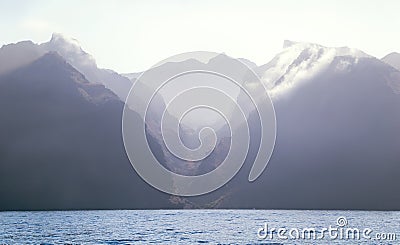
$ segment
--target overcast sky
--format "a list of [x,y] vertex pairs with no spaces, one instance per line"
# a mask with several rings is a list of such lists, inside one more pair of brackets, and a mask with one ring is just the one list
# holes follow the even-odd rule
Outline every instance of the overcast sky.
[[28,39],[38,43],[48,41],[54,31],[77,39],[85,50],[95,57],[100,67],[113,69],[119,72],[134,72],[143,70],[163,59],[175,54],[188,51],[203,50],[223,52],[231,56],[248,58],[260,65],[269,61],[281,48],[285,39],[318,43],[328,46],[348,46],[357,48],[380,58],[388,53],[400,50],[400,1],[293,1],[251,1],[247,0],[237,1],[227,0],[219,1],[205,0],[197,1],[179,0],[165,1],[161,0],[105,1],[81,1],[77,0],[61,1],[0,1],[0,45]]

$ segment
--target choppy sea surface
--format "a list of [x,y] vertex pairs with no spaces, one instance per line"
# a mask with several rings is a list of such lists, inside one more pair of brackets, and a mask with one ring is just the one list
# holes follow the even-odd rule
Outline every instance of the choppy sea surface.
[[[60,211],[26,212],[0,212],[0,244],[400,244],[400,212],[350,211],[299,211],[277,210],[124,210],[100,211]],[[359,230],[360,238],[356,235]]]

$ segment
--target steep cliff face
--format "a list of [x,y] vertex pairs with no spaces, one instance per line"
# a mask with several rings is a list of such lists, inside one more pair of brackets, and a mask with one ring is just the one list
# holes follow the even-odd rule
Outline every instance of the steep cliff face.
[[0,77],[0,110],[3,114],[0,126],[0,192],[1,199],[0,210],[68,209],[86,209],[171,207],[167,196],[151,188],[137,176],[125,154],[121,133],[121,116],[123,104],[116,95],[102,85],[91,83],[80,73],[56,53],[48,53],[32,63]]

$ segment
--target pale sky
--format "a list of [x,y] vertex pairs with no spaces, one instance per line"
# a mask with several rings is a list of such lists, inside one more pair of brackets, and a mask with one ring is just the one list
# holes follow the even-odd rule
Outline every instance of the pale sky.
[[374,1],[294,1],[281,0],[269,1],[195,0],[174,0],[170,1],[156,0],[109,1],[81,0],[57,1],[41,0],[23,1],[1,0],[0,5],[0,45],[29,39],[36,43],[47,42],[54,31],[77,39],[85,51],[93,55],[100,67],[109,68],[121,73],[134,72],[145,70],[159,61],[173,55],[184,52],[201,50],[223,52],[234,57],[243,57],[253,61],[260,65],[267,62],[280,51],[285,39],[318,43],[327,46],[348,46],[360,49],[379,58],[393,51],[400,52],[400,1]]

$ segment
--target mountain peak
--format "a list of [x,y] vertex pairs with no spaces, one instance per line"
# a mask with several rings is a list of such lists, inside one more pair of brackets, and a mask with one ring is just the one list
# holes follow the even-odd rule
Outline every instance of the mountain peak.
[[400,53],[394,52],[392,52],[381,59],[381,60],[395,68],[399,70],[400,70]]
[[295,49],[299,50],[310,49],[323,49],[327,51],[331,51],[336,53],[336,56],[351,56],[359,58],[362,57],[371,57],[371,56],[358,49],[352,48],[346,47],[348,46],[336,47],[329,47],[318,44],[317,43],[301,42],[286,40],[284,40],[283,48],[286,49]]
[[396,52],[392,52],[390,53],[384,57],[393,56],[397,56],[395,55],[400,56],[400,53]]
[[37,45],[32,42],[33,41],[21,41],[17,43],[13,43],[4,45],[0,48],[0,75],[14,70],[20,67],[28,64],[35,60],[44,54],[43,50],[37,48]]
[[62,56],[68,60],[69,60],[70,56],[77,55],[85,56],[93,62],[94,62],[94,59],[81,48],[80,44],[77,39],[72,38],[60,33],[53,33],[50,41],[46,43],[41,44],[48,47],[46,48],[51,51],[58,51]]
[[82,49],[79,43],[76,39],[72,38],[60,33],[53,33],[50,41],[39,45],[43,47],[47,51],[56,51],[73,66],[79,69],[84,73],[85,69],[82,69],[82,67],[87,67],[96,68],[97,66],[95,61],[93,57]]
[[22,48],[35,45],[31,40],[23,40],[25,41],[20,41],[16,43],[14,43],[6,44],[2,45],[1,49],[10,48],[8,47],[13,47]]
[[338,71],[348,71],[352,66],[352,65],[357,63],[359,58],[369,58],[370,56],[362,51],[357,49],[346,47],[328,47],[314,43],[300,42],[285,40],[283,51],[276,56],[268,63],[258,68],[258,72],[269,90],[271,96],[273,97],[278,94],[288,91],[293,87],[298,85],[298,81],[310,79],[318,74],[325,69],[329,67],[336,58],[344,60],[340,63],[337,68]]
[[308,42],[293,41],[289,40],[284,40],[283,47],[284,49],[288,48],[297,47],[307,48],[308,47],[316,47],[327,48],[324,46],[319,44]]
[[53,33],[51,38],[50,43],[67,43],[76,46],[80,47],[78,40],[69,37],[61,33]]
[[296,44],[297,44],[299,43],[294,41],[288,40],[284,40],[283,47],[283,48],[287,48],[292,46]]

